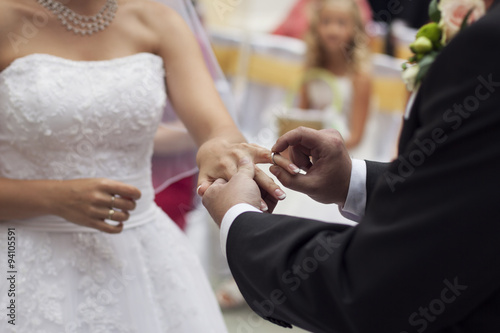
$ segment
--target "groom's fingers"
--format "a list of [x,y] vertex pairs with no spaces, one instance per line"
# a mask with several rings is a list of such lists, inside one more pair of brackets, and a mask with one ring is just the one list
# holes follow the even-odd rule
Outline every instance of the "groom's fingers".
[[309,169],[312,165],[310,158],[311,153],[310,150],[301,146],[292,146],[294,147],[290,147],[289,152],[291,158],[294,163],[300,168],[306,171],[310,170]]
[[310,128],[304,127],[300,127],[286,133],[278,139],[274,146],[272,147],[272,151],[280,152],[284,151],[287,147],[301,145],[305,147],[310,149],[314,147],[317,143],[319,135],[319,131]]

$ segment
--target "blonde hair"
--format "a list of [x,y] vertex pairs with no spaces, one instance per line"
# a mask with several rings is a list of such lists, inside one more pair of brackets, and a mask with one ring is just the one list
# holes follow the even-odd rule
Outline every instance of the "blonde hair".
[[306,66],[308,69],[317,67],[321,68],[325,68],[327,61],[327,55],[320,38],[318,30],[320,19],[320,14],[322,10],[329,6],[340,3],[345,3],[349,5],[351,10],[352,16],[354,23],[354,33],[351,42],[347,46],[346,55],[348,62],[348,70],[355,73],[369,70],[369,59],[368,38],[357,2],[354,0],[320,0],[311,2],[309,10],[311,15],[309,28],[305,36],[305,41],[307,45]]

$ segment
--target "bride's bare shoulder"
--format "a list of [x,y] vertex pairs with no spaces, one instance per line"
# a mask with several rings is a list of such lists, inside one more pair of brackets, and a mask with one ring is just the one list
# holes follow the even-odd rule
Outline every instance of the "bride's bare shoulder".
[[22,18],[24,17],[29,18],[36,14],[35,7],[33,4],[33,1],[21,0],[0,0],[0,33],[4,33],[6,29],[11,31],[16,29],[16,27],[22,24]]
[[0,10],[1,8],[0,15],[5,18],[7,14],[14,15],[19,15],[32,13],[36,7],[36,3],[32,1],[24,0],[0,0]]
[[[136,10],[142,14],[150,16],[156,13],[160,15],[171,15],[177,13],[173,9],[166,5],[158,1],[152,0],[119,0],[119,6],[128,8],[132,8]],[[180,0],[177,2],[182,3],[182,1]]]
[[[168,48],[173,47],[178,44],[179,39],[185,38],[191,31],[186,23],[176,10],[157,1],[151,0],[120,0],[123,11],[128,10],[133,11],[136,17],[140,21],[142,26],[147,27],[148,31],[154,36],[156,52],[160,52],[157,48]],[[177,3],[182,7],[184,0],[178,0]]]
[[32,17],[34,12],[33,5],[24,0],[0,0],[0,50],[6,50],[5,47],[8,46],[13,34],[19,34],[24,23]]
[[[182,20],[179,14],[173,9],[166,5],[157,1],[151,0],[121,0],[121,3],[129,8],[134,9],[144,23],[152,28],[160,27],[164,29],[165,28],[177,26]],[[179,0],[180,5],[183,2]]]

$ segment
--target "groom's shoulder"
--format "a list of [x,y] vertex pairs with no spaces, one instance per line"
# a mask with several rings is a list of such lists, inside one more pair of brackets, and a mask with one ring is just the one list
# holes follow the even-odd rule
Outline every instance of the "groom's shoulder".
[[[445,47],[440,57],[442,61],[446,62],[450,60],[463,64],[467,64],[476,66],[487,65],[491,65],[491,60],[497,61],[500,54],[500,43],[497,42],[500,40],[500,6],[497,6],[489,11],[485,16],[462,31]],[[484,62],[480,62],[481,58]]]
[[467,28],[458,36],[463,35],[463,38],[475,39],[476,41],[489,40],[493,46],[499,44],[490,39],[496,36],[500,36],[500,5],[498,5],[493,8],[482,18]]

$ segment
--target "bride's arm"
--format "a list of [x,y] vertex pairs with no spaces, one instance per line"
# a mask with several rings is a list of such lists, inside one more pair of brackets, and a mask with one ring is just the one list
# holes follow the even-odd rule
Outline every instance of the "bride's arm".
[[[247,158],[257,163],[270,163],[270,150],[248,144],[230,116],[221,100],[203,59],[202,54],[196,39],[187,25],[179,15],[169,8],[155,4],[155,10],[148,13],[151,18],[150,22],[158,37],[158,46],[157,53],[163,58],[165,65],[167,89],[174,108],[200,148],[197,157],[201,173],[197,184],[201,184],[206,180],[210,182],[218,178],[230,179],[237,169],[238,161],[243,158]],[[261,171],[257,170],[256,179],[261,187],[276,199],[282,196],[277,185]]]
[[180,153],[192,151],[196,148],[196,146],[191,137],[179,120],[165,125],[160,125],[155,135],[154,142],[154,152],[155,156],[167,156]]
[[50,214],[50,203],[47,194],[50,181],[29,181],[13,180],[4,178],[0,178],[0,220],[3,221],[7,220],[28,218]]
[[[108,179],[82,179],[61,181],[55,180],[16,180],[4,178],[0,178],[0,221],[6,221],[30,218],[46,215],[56,215],[76,224],[111,233],[119,233],[123,228],[123,222],[129,218],[129,211],[135,209],[135,200],[139,199],[141,194],[139,190],[132,186]],[[103,221],[108,218],[111,207],[117,211],[113,215],[113,221],[121,222],[117,226],[113,226]],[[116,196],[113,203],[111,196]]]

